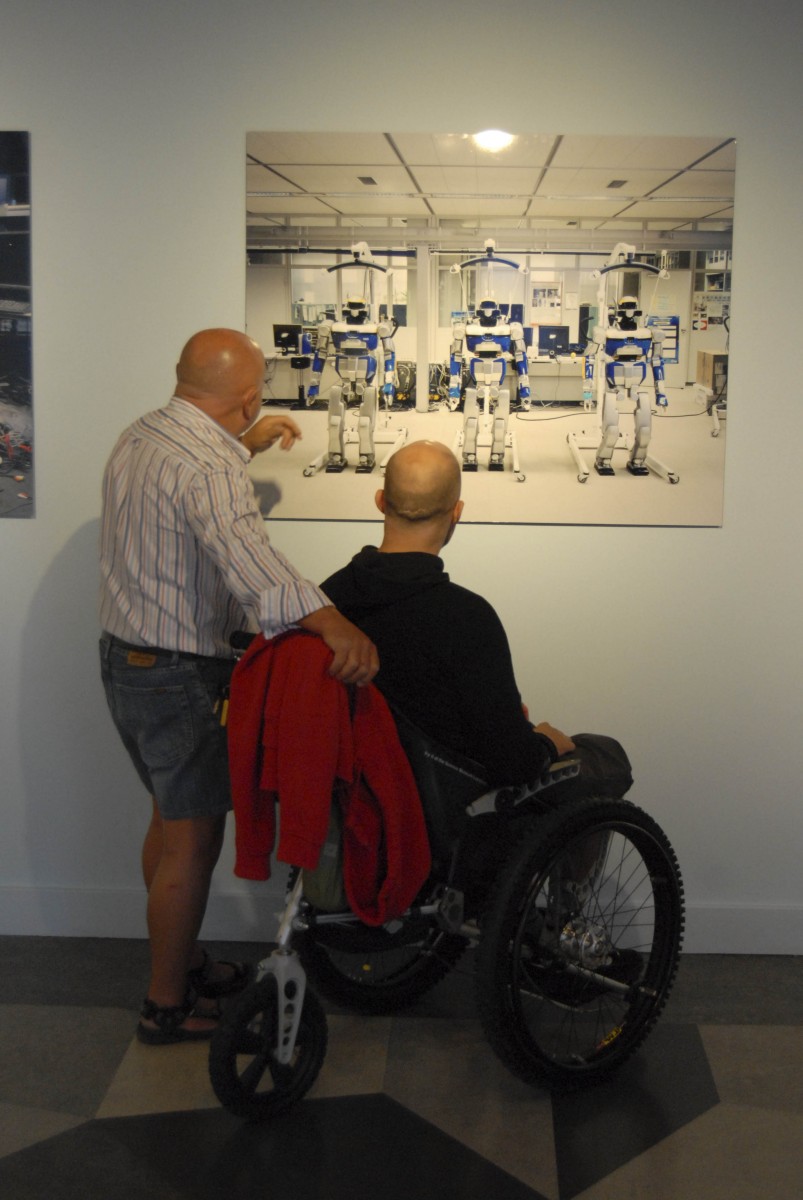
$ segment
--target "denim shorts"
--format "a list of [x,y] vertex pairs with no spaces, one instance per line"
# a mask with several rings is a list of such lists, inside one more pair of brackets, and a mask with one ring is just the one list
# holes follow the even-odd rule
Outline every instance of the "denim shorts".
[[170,820],[222,815],[231,808],[226,729],[220,722],[223,698],[231,676],[233,660],[200,657],[142,647],[140,652],[104,634],[100,640],[101,674],[112,718],[142,783],[155,798],[161,817]]

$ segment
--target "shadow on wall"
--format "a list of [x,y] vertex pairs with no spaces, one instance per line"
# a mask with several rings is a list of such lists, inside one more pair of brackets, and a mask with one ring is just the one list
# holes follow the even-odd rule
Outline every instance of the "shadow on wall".
[[45,910],[62,905],[62,888],[142,887],[139,881],[139,850],[148,802],[117,739],[106,707],[98,667],[97,564],[99,520],[82,526],[53,558],[33,598],[24,631],[19,706],[19,740],[24,793],[27,865],[36,888],[43,921],[57,926],[60,913]]
[[[81,526],[53,559],[32,600],[24,635],[18,715],[25,830],[25,861],[19,864],[19,880],[31,879],[30,886],[14,889],[21,907],[17,926],[24,932],[93,936],[145,936],[144,893],[140,871],[140,848],[150,815],[150,802],[120,742],[107,708],[99,671],[97,603],[99,520]],[[236,939],[261,938],[274,928],[273,915],[284,888],[278,874],[269,886],[233,880],[233,846],[226,846],[214,879],[204,936]],[[229,821],[228,843],[232,840],[233,822]]]

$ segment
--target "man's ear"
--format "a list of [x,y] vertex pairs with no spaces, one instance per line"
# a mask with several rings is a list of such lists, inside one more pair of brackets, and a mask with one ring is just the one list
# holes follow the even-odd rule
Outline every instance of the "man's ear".
[[385,513],[385,494],[384,489],[379,489],[375,494],[375,504],[379,511],[384,515]]
[[460,499],[455,506],[452,519],[454,524],[458,523],[461,517],[462,513],[464,509],[464,502]]
[[[245,418],[252,421],[254,420],[261,404],[261,388],[254,387],[249,389],[245,394],[242,401],[242,411]],[[258,397],[259,403],[254,405]]]

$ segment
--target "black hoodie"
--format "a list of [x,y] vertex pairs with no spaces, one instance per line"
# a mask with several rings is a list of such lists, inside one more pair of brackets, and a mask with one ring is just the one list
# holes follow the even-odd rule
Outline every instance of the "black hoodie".
[[371,638],[379,651],[380,667],[375,683],[393,705],[432,737],[484,765],[495,785],[533,780],[556,755],[550,740],[534,732],[525,715],[515,680],[507,637],[495,610],[481,597],[451,582],[439,557],[424,553],[382,553],[369,545],[320,586],[340,611]]

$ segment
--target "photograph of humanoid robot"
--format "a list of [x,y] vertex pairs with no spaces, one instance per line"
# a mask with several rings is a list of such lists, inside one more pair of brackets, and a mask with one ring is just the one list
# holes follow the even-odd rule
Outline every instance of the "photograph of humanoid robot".
[[[377,464],[377,447],[388,447],[384,453],[380,448],[378,464],[382,471],[393,451],[404,443],[407,433],[405,427],[390,427],[389,416],[396,390],[396,359],[393,336],[396,323],[393,316],[380,321],[376,316],[375,273],[386,276],[389,270],[373,261],[368,243],[362,242],[352,247],[353,263],[343,262],[328,268],[329,273],[346,270],[363,274],[362,288],[345,296],[339,319],[331,320],[328,314],[317,324],[309,387],[305,393],[310,406],[319,398],[322,374],[327,362],[332,362],[338,379],[327,391],[328,447],[303,470],[308,478],[323,466],[327,472],[338,474],[348,466],[347,445],[356,445],[356,472],[370,474]],[[347,420],[351,405],[357,408],[356,426]],[[377,426],[378,396],[382,412]],[[378,382],[381,366],[381,388]]]
[[373,499],[391,455],[408,441],[426,438],[450,445],[462,469],[465,522],[716,526],[723,523],[736,144],[730,137],[511,135],[501,149],[485,150],[478,134],[269,133],[246,135],[246,329],[266,353],[264,410],[290,410],[303,435],[289,453],[258,456],[251,470],[266,513],[276,520],[375,520]]

